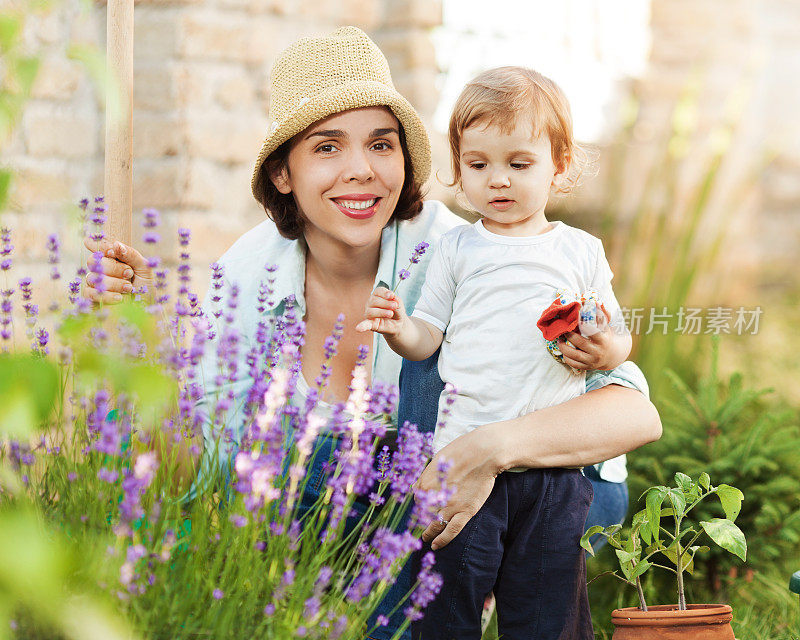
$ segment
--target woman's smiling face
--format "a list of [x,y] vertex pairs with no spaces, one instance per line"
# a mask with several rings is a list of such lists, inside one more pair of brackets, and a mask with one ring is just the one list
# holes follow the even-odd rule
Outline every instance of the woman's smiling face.
[[348,247],[366,247],[380,240],[381,232],[392,216],[402,190],[405,176],[403,151],[401,147],[399,121],[388,108],[379,106],[355,109],[338,113],[316,122],[293,139],[285,168],[271,178],[280,193],[293,195],[300,214],[306,221],[303,232],[305,237],[323,238]]

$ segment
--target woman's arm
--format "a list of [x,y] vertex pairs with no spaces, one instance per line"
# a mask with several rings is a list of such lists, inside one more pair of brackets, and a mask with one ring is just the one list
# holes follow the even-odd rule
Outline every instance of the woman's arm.
[[659,415],[652,403],[641,392],[615,385],[610,385],[601,389],[584,394],[562,404],[542,409],[516,419],[487,425],[485,437],[498,440],[493,461],[499,472],[518,466],[536,468],[584,466],[600,462],[630,451],[660,438],[662,429]]
[[459,437],[440,451],[422,473],[415,487],[428,491],[438,489],[437,464],[442,457],[451,463],[447,478],[448,485],[456,487],[456,493],[439,515],[449,523],[444,528],[434,521],[424,532],[423,539],[435,542],[434,548],[441,548],[452,540],[489,497],[497,474],[516,466],[536,468],[585,466],[611,458],[658,439],[662,433],[660,419],[653,404],[639,391],[613,384],[577,397],[564,403],[534,412],[516,419],[485,425]]

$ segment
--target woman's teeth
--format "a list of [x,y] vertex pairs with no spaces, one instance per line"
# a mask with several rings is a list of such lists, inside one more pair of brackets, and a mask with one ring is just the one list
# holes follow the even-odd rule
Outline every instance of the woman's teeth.
[[340,205],[346,208],[356,210],[362,210],[367,209],[371,207],[375,204],[377,199],[375,198],[368,200],[353,201],[341,200],[336,200]]

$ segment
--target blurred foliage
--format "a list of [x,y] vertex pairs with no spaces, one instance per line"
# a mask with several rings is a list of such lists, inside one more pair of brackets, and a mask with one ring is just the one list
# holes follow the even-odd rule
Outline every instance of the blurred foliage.
[[[45,6],[47,4],[30,2],[23,6],[4,6],[0,12],[0,152],[22,114],[23,108],[29,96],[39,68],[39,57],[25,53],[22,44],[22,35],[27,11]],[[12,171],[0,166],[0,213],[4,210],[7,201],[12,179]]]
[[[17,476],[6,457],[5,444],[0,444],[0,601],[0,640],[13,637],[71,638],[77,640],[130,640],[133,636],[98,587],[98,578],[104,574],[104,564],[94,551],[104,547],[98,539],[91,546],[80,545],[42,520],[24,492],[25,476]],[[0,355],[0,443],[7,438],[26,440],[34,437],[33,432],[47,427],[59,398],[61,380],[55,363],[37,354],[4,354]],[[4,147],[21,117],[39,69],[38,55],[25,49],[23,38],[26,19],[51,7],[47,0],[25,0],[4,3],[0,11],[0,152]],[[13,178],[12,169],[0,166],[0,213],[6,208]]]
[[43,522],[31,507],[23,504],[3,503],[0,507],[0,638],[59,637],[81,640],[128,640],[132,638],[126,626],[114,612],[107,597],[102,596],[95,581],[102,569],[102,559],[97,557],[95,550],[101,548],[96,540],[95,546],[78,545]]
[[0,438],[21,438],[29,436],[33,430],[47,419],[53,409],[58,392],[59,376],[55,363],[34,354],[1,354],[0,359]]
[[[102,380],[115,396],[123,394],[136,400],[137,405],[145,407],[156,416],[175,403],[178,393],[176,381],[161,366],[143,361],[131,361],[124,356],[125,344],[106,344],[120,326],[132,331],[153,349],[157,347],[159,338],[158,321],[139,304],[128,300],[121,304],[105,307],[97,313],[77,315],[66,318],[59,328],[58,333],[64,345],[68,346],[73,357],[71,376],[74,383],[81,390],[96,386],[98,380]],[[101,342],[109,348],[106,352],[99,349]],[[126,366],[118,366],[124,360]]]

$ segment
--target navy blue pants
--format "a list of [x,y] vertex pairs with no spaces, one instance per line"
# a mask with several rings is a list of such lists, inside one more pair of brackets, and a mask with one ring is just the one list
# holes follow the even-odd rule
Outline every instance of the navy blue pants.
[[[413,640],[479,640],[481,636],[481,615],[485,598],[491,591],[495,594],[499,636],[505,640],[583,640],[593,638],[586,583],[585,555],[579,545],[592,497],[591,483],[576,469],[533,469],[520,472],[507,472],[498,476],[493,490],[483,507],[448,545],[436,551],[434,569],[444,576],[444,584],[438,596],[427,608],[423,620],[414,624],[412,630]],[[431,549],[427,544],[422,553]]]

